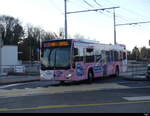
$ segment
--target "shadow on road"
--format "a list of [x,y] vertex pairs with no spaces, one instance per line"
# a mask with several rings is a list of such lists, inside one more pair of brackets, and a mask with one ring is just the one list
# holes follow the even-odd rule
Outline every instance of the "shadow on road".
[[80,85],[85,85],[89,84],[87,85],[92,84],[99,84],[108,82],[112,82],[117,80],[121,80],[121,78],[119,77],[110,76],[108,77],[97,78],[92,81],[92,83],[88,83],[87,80],[78,81],[66,82],[62,83],[52,84],[48,86],[45,87],[56,86],[67,86]]

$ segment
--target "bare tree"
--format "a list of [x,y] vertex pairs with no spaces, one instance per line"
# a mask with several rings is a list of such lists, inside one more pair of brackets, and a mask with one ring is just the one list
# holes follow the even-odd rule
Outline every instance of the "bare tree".
[[2,15],[1,17],[0,15],[0,32],[2,36],[2,39],[4,43],[4,45],[17,45],[20,40],[23,36],[24,34],[23,27],[22,27],[20,22],[19,20],[14,18],[14,17]]
[[20,59],[25,60],[39,60],[40,42],[49,40],[56,39],[58,38],[56,34],[51,32],[47,32],[43,30],[43,29],[39,27],[35,27],[29,24],[28,24],[25,30],[26,30],[25,33],[26,36],[20,44],[19,47],[19,51],[23,53],[21,57],[20,58]]

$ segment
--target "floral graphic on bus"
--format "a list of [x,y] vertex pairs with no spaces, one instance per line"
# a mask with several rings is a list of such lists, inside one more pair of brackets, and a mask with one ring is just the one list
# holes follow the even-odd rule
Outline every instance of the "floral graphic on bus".
[[82,66],[80,65],[82,64],[77,64],[76,68],[77,76],[83,76],[84,75],[84,71]]
[[94,72],[102,72],[102,66],[95,66],[94,68]]

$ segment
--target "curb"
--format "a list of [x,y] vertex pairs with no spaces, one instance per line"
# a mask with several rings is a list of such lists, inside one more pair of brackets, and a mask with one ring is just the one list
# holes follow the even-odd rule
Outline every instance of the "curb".
[[[6,77],[6,78],[4,77],[3,78],[0,78],[0,85],[6,85],[6,84],[25,83],[26,82],[40,81],[40,78],[36,76],[35,77],[25,77],[23,76],[23,77],[22,76],[19,76],[19,77],[18,76],[15,76],[15,78],[10,76],[10,77]],[[16,77],[17,77],[17,78]]]
[[16,81],[6,82],[0,82],[0,85],[5,85],[9,84],[22,83],[29,82],[40,81],[40,79],[35,79],[31,80],[26,80],[18,81],[20,80]]
[[123,79],[133,81],[149,81],[149,78],[148,80],[145,76],[145,78],[137,77],[122,77]]

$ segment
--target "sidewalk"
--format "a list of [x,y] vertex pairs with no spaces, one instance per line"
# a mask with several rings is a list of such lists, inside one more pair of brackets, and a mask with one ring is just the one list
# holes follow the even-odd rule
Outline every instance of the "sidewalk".
[[10,84],[17,83],[29,82],[34,81],[40,81],[40,75],[32,76],[27,76],[29,75],[25,76],[0,76],[0,85]]

